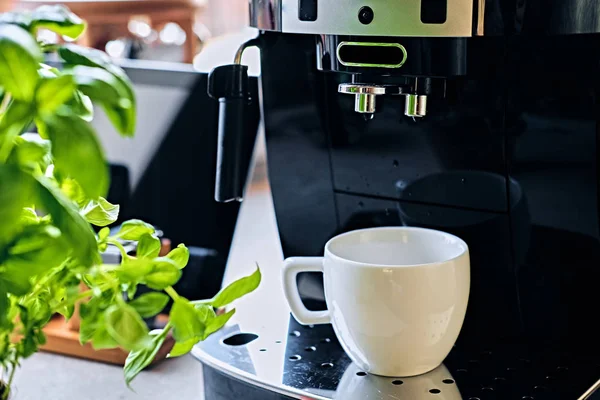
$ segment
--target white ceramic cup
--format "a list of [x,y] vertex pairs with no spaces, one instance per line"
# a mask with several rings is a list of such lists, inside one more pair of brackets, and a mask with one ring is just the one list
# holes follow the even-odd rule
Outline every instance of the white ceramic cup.
[[[298,322],[305,325],[331,323],[342,346],[348,355],[362,370],[376,375],[406,377],[418,375],[431,371],[440,365],[454,345],[463,323],[468,301],[470,284],[470,265],[468,245],[460,238],[441,231],[409,227],[385,227],[353,231],[334,237],[326,244],[324,257],[294,257],[285,259],[283,273],[284,291],[292,312]],[[310,272],[323,272],[327,311],[310,311],[302,304],[296,281],[297,273]]]

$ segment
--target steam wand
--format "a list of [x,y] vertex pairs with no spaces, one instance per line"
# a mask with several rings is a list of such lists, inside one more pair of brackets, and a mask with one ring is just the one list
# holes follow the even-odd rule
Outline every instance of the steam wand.
[[252,39],[240,46],[235,55],[233,64],[220,66],[212,70],[208,78],[208,92],[209,96],[219,101],[218,141],[215,192],[215,200],[222,203],[235,201],[242,202],[246,178],[246,165],[244,165],[243,149],[250,139],[244,136],[251,134],[256,135],[256,132],[249,133],[247,128],[246,117],[248,113],[247,106],[250,102],[248,67],[241,64],[243,53],[249,47],[258,46],[259,42],[257,39]]

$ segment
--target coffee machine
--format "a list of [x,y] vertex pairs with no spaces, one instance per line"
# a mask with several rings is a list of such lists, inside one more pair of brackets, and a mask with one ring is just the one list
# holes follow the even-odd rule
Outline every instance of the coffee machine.
[[[561,374],[570,374],[567,386],[580,388],[600,378],[598,359],[600,347],[594,321],[600,310],[600,298],[596,291],[600,276],[599,184],[600,116],[600,0],[408,0],[401,2],[378,0],[250,0],[250,24],[261,31],[239,51],[234,64],[217,68],[209,79],[209,94],[220,101],[219,140],[216,197],[217,201],[242,201],[247,167],[241,156],[254,141],[242,129],[248,102],[259,102],[265,131],[271,189],[284,257],[321,255],[328,238],[345,231],[376,226],[419,226],[450,232],[466,240],[471,252],[471,291],[465,323],[456,347],[474,374],[486,374],[489,383],[478,386],[471,398],[575,398],[575,392],[556,386]],[[260,97],[249,100],[241,54],[249,45],[261,48]],[[311,309],[324,309],[321,275],[306,274],[298,279],[304,303]],[[517,378],[501,396],[493,384],[517,373],[524,363],[540,375],[534,383]],[[542,388],[535,395],[521,389],[528,385]]]

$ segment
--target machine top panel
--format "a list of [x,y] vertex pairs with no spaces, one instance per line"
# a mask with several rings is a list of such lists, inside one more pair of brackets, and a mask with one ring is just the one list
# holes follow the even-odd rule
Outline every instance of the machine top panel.
[[407,37],[452,37],[529,35],[538,36],[600,33],[600,0],[387,0],[250,0],[250,25],[259,29],[288,33],[332,35]]
[[250,0],[251,25],[260,29],[279,31],[289,33],[340,35],[441,37],[470,37],[473,32],[473,16],[474,4],[472,0],[332,0]]

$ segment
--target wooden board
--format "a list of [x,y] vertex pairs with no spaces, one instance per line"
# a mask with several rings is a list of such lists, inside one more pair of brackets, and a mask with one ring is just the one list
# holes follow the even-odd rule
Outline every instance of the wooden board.
[[[42,351],[66,355],[118,365],[124,365],[127,355],[124,351],[117,349],[94,350],[90,343],[81,346],[79,339],[79,332],[70,329],[62,316],[57,316],[52,319],[44,329],[47,339],[47,343],[40,348]],[[171,335],[169,335],[154,359],[153,364],[161,360],[165,359],[175,343]]]

